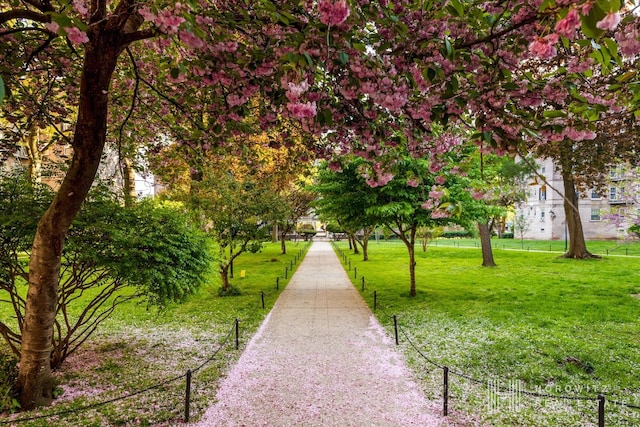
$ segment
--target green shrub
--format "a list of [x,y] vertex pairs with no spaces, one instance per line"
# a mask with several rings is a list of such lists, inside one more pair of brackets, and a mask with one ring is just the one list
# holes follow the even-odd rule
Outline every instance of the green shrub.
[[502,234],[501,238],[504,239],[513,239],[514,237],[514,233],[512,232],[506,232]]
[[465,230],[452,230],[450,231],[443,231],[440,237],[445,238],[466,238],[473,237],[473,233],[471,231]]

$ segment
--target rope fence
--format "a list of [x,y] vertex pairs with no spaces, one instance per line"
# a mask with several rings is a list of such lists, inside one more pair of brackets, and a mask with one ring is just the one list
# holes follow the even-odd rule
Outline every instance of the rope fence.
[[[189,422],[191,415],[190,407],[193,375],[215,360],[222,350],[227,347],[230,342],[232,337],[234,337],[235,350],[240,350],[240,320],[236,318],[232,326],[226,334],[216,350],[205,360],[193,369],[189,369],[183,374],[172,377],[149,386],[120,396],[102,401],[89,404],[72,409],[63,410],[53,413],[15,418],[0,419],[0,425],[16,424],[39,420],[47,418],[58,417],[63,417],[81,413],[113,403],[135,397],[163,387],[167,385],[181,380],[185,380],[184,407],[184,422]],[[259,306],[263,309],[266,308],[265,298],[277,293],[280,289],[280,278],[288,279],[289,273],[294,272],[294,267],[303,259],[306,251],[310,246],[312,242],[308,242],[304,247],[300,248],[294,257],[286,266],[282,276],[277,276],[275,282],[275,286],[266,291],[262,289],[259,294],[260,298]]]
[[[444,416],[448,415],[451,397],[449,393],[450,387],[450,377],[456,376],[478,385],[491,386],[491,392],[505,394],[522,395],[534,398],[541,398],[559,400],[597,402],[597,426],[605,427],[606,404],[627,408],[634,410],[640,410],[640,406],[607,398],[604,392],[594,396],[566,395],[543,393],[495,384],[490,380],[481,380],[437,362],[425,354],[424,350],[419,347],[410,336],[400,322],[397,315],[388,313],[380,305],[377,290],[370,290],[373,300],[373,309],[389,320],[393,325],[395,344],[400,345],[400,336],[409,344],[412,350],[423,360],[435,368],[442,370],[442,395],[443,401],[442,412]],[[351,271],[351,261],[342,249],[333,243],[334,249],[349,272]],[[363,294],[367,291],[365,276],[360,276],[361,285],[360,289]],[[353,266],[355,279],[355,268]]]

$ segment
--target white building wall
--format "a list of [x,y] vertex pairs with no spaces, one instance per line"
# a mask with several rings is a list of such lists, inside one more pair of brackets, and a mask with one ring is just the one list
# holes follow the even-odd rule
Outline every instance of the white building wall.
[[[545,240],[563,240],[568,238],[566,227],[566,216],[564,210],[563,183],[559,168],[556,167],[551,159],[538,160],[538,173],[545,178],[546,183],[539,178],[532,179],[527,189],[527,200],[520,206],[516,208],[516,215],[522,214],[529,225],[528,230],[524,234],[524,239]],[[609,199],[609,194],[601,195],[590,193],[580,195],[579,204],[579,210],[585,238],[590,239],[614,239],[620,237],[623,231],[617,230],[615,226],[602,218],[612,205]],[[516,230],[516,238],[519,236]]]

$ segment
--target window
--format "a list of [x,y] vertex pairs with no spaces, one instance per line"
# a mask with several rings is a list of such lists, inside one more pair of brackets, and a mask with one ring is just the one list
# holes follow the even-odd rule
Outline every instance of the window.
[[593,221],[599,221],[601,220],[600,213],[600,209],[598,208],[592,208],[591,211],[590,220]]
[[614,201],[614,200],[618,200],[619,197],[618,190],[616,187],[610,187],[609,192],[609,200]]
[[598,190],[592,189],[591,193],[591,197],[590,198],[594,200],[601,199],[601,195],[596,191]]
[[547,190],[546,185],[544,185],[540,188],[539,195],[539,200],[544,201],[542,200],[546,200]]
[[544,175],[546,171],[546,167],[542,167],[541,170],[541,174]]
[[540,221],[543,222],[545,221],[545,211],[543,210],[541,210]]

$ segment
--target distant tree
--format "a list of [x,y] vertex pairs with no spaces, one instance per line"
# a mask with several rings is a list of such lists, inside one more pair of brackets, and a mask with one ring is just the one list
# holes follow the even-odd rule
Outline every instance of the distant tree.
[[316,194],[303,188],[296,186],[291,186],[290,188],[282,191],[279,195],[282,201],[283,212],[282,219],[278,221],[281,245],[281,250],[282,254],[286,254],[286,236],[295,230],[298,220],[309,212],[312,202],[316,199]]
[[[364,177],[362,168],[367,164],[362,158],[345,159],[338,168],[333,164],[334,171],[327,162],[319,168],[317,182],[314,188],[318,195],[318,199],[314,205],[317,213],[324,219],[337,223],[342,232],[347,234],[351,248],[358,254],[358,244],[362,248],[363,260],[368,261],[368,242],[372,232],[378,224],[379,218],[368,211],[375,199],[373,195],[377,191],[369,185]],[[362,237],[357,236],[362,230]]]
[[523,246],[524,234],[530,231],[531,223],[531,219],[524,215],[524,214],[521,210],[520,212],[516,212],[516,214],[514,217],[513,226],[515,234],[520,236],[521,243]]
[[443,231],[443,227],[436,227],[422,226],[417,229],[417,235],[420,241],[423,251],[426,252],[429,244],[441,235]]

